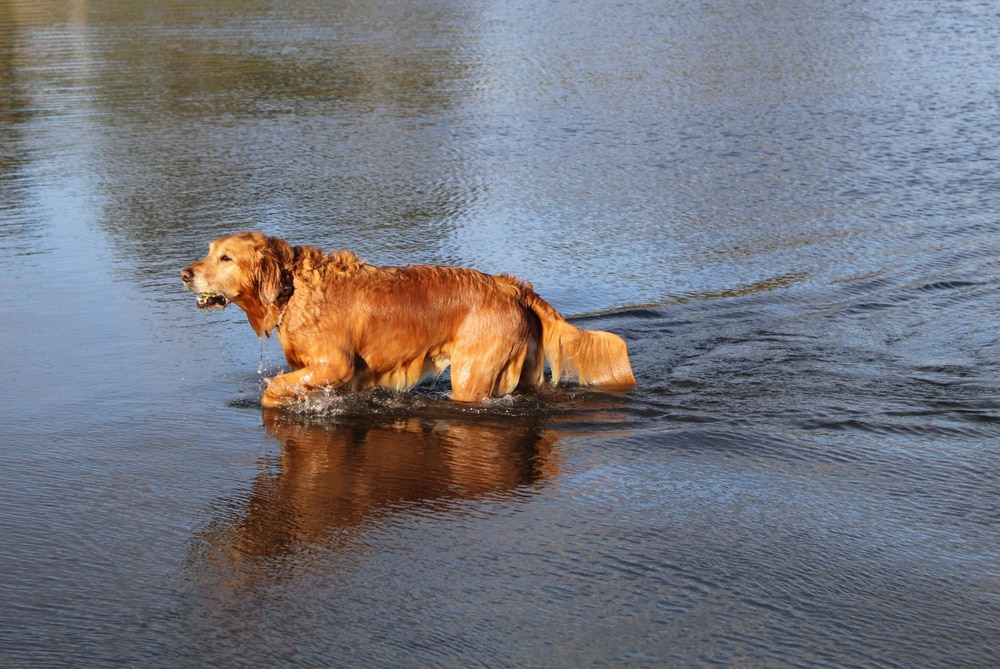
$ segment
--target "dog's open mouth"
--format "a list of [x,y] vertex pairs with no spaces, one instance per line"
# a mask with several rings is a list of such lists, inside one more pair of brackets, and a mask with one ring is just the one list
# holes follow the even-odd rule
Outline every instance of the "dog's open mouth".
[[216,293],[203,293],[198,298],[197,305],[200,310],[209,310],[223,308],[227,305],[229,301],[224,295]]

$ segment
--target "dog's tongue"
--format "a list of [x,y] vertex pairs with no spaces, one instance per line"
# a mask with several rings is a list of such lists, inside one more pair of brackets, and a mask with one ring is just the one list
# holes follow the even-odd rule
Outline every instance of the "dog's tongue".
[[228,303],[227,299],[223,294],[207,293],[199,296],[197,303],[198,308],[202,310],[208,310],[220,308],[224,308]]

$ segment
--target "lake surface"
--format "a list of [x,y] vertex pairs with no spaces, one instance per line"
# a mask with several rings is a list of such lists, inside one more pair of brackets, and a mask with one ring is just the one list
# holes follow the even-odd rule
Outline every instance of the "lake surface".
[[[0,662],[6,667],[581,667],[975,667],[1000,666],[1000,30],[1000,10],[993,1],[889,2],[480,2],[472,0],[389,2],[111,0],[60,2],[10,0],[0,5],[0,419]],[[216,236],[250,228],[331,250],[348,247],[375,264],[445,263],[518,274],[579,326],[616,331],[628,340],[639,387],[623,395],[565,387],[469,407],[451,404],[444,379],[405,394],[332,395],[305,414],[262,412],[260,383],[285,365],[274,341],[258,342],[238,308],[201,314],[177,276]]]

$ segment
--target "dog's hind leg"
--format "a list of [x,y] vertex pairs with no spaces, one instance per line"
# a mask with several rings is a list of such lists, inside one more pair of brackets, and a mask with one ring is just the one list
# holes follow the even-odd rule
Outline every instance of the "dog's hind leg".
[[451,370],[452,400],[473,403],[482,401],[492,396],[494,387],[500,371],[496,364],[478,364],[475,358],[452,354]]
[[501,371],[498,376],[492,393],[496,396],[502,396],[510,394],[521,385],[522,373],[528,351],[526,346],[515,351]]
[[517,388],[521,380],[521,374],[527,352],[527,347],[497,342],[489,351],[479,348],[469,351],[453,351],[451,361],[452,398],[457,401],[466,402],[479,402],[491,397],[508,395]]

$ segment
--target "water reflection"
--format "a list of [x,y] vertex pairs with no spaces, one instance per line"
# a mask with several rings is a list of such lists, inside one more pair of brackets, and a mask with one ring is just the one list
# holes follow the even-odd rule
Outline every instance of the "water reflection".
[[38,253],[38,233],[44,224],[32,209],[31,194],[24,174],[32,161],[31,143],[27,136],[26,126],[38,115],[37,105],[32,104],[31,88],[20,71],[25,65],[18,31],[10,29],[18,18],[14,8],[6,3],[0,3],[0,249],[6,256]]
[[394,513],[424,513],[451,510],[449,502],[493,494],[514,494],[555,478],[559,473],[558,433],[545,428],[537,419],[445,419],[414,416],[381,420],[362,419],[334,420],[264,410],[263,419],[268,433],[281,443],[280,455],[263,463],[246,497],[225,503],[203,537],[209,561],[219,560],[224,572],[261,568],[269,574],[268,565],[320,547],[348,551],[367,522]]
[[329,248],[353,247],[400,261],[440,259],[440,249],[454,221],[479,198],[482,186],[467,178],[452,114],[471,87],[462,83],[471,76],[462,15],[435,5],[331,3],[318,16],[309,7],[275,9],[270,3],[167,3],[138,2],[37,3],[15,2],[0,9],[0,132],[8,128],[17,142],[0,142],[0,195],[11,188],[6,172],[21,163],[17,155],[69,152],[81,163],[72,175],[87,177],[90,201],[99,203],[97,221],[120,259],[144,258],[140,265],[123,268],[145,286],[172,272],[171,268],[214,237],[241,228],[258,228]]

